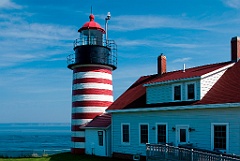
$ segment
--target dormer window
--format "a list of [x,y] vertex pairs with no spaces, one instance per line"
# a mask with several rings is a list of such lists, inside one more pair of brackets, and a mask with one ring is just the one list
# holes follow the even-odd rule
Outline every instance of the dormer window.
[[181,101],[182,97],[181,99],[181,85],[175,85],[173,86],[173,90],[174,96],[173,94],[174,99],[173,97],[174,101]]
[[194,100],[195,98],[195,83],[187,83],[186,86],[186,93],[187,91],[186,96],[187,100]]
[[189,101],[196,100],[196,82],[182,82],[184,83],[173,84],[172,87],[172,101],[176,102],[181,101]]

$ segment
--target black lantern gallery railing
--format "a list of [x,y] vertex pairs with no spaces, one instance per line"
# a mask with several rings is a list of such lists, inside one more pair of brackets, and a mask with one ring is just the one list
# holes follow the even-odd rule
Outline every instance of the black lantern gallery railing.
[[117,47],[116,43],[112,40],[107,40],[99,39],[96,37],[85,37],[83,38],[76,39],[73,43],[73,47],[75,52],[75,54],[70,54],[67,58],[68,69],[69,67],[70,69],[73,65],[80,64],[98,64],[111,66],[115,70],[117,66]]

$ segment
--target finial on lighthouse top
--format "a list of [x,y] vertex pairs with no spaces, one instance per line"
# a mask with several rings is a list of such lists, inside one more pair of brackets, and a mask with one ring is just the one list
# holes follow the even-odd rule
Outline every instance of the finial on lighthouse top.
[[95,18],[93,14],[93,9],[91,5],[91,13],[89,17],[90,21],[94,21],[94,17]]
[[94,30],[98,30],[102,32],[104,34],[105,34],[105,30],[96,22],[94,21],[94,17],[95,18],[93,14],[89,14],[91,15],[89,17],[90,21],[85,23],[78,31],[78,32],[82,32],[83,30],[87,30],[91,29]]
[[91,15],[89,17],[90,21],[94,21],[94,17],[95,18],[93,14],[89,14]]

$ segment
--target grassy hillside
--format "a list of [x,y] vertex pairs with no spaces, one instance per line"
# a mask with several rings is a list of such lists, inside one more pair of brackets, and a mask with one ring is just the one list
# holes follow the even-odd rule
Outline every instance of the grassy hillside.
[[110,158],[100,157],[85,155],[74,155],[70,153],[59,153],[61,154],[57,154],[45,157],[28,158],[0,158],[0,161],[123,161],[125,160],[118,159],[114,159]]

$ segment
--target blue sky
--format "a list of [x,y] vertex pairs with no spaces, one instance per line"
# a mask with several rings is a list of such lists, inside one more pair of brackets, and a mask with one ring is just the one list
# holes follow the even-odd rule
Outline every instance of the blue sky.
[[230,41],[232,37],[240,35],[240,0],[156,0],[141,1],[137,0],[106,1],[106,0],[97,1],[63,0],[0,0],[0,7],[0,123],[25,122],[70,122],[71,112],[71,93],[72,71],[67,68],[66,59],[68,55],[73,53],[73,40],[79,37],[77,30],[88,20],[91,6],[93,6],[93,13],[97,22],[103,27],[106,14],[110,11],[112,16],[109,22],[109,39],[115,40],[118,46],[118,68],[113,73],[114,98],[116,99],[122,93],[140,76],[145,75],[155,74],[157,70],[156,65],[157,56],[163,53],[167,56],[167,70],[169,71],[181,69],[184,63],[189,67],[228,61],[230,60]]

